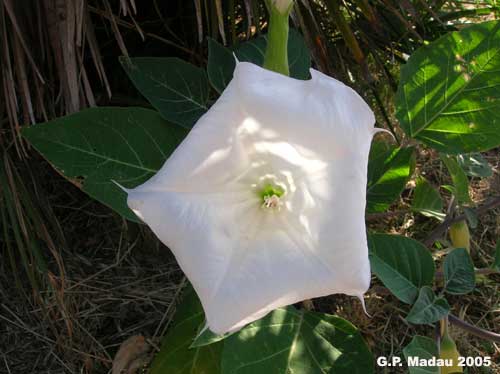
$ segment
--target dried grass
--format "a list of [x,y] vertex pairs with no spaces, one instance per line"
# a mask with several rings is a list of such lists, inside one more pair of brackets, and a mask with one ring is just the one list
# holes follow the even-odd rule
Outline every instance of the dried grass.
[[[87,198],[72,186],[70,192],[58,197],[67,201],[65,205],[56,207],[56,214],[62,218],[62,223],[68,230],[68,240],[71,244],[61,255],[66,267],[65,280],[49,271],[49,287],[40,293],[40,302],[34,303],[31,297],[19,293],[16,287],[8,286],[13,276],[9,267],[3,266],[0,277],[0,321],[0,356],[4,357],[0,364],[0,373],[105,373],[110,370],[113,357],[119,345],[131,335],[142,334],[151,338],[165,327],[165,312],[171,314],[174,310],[171,306],[183,277],[170,253],[166,248],[160,247],[137,226],[128,228],[128,238],[121,219],[110,214],[108,210]],[[48,269],[55,268],[53,262]]]

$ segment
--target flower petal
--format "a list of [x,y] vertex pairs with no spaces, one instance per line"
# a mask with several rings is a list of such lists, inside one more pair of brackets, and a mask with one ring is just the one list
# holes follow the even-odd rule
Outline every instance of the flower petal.
[[[238,63],[232,80],[217,102],[198,122],[188,136],[156,175],[144,184],[129,191],[128,204],[172,251],[201,299],[210,329],[218,334],[234,330],[263,316],[271,310],[310,298],[338,292],[360,297],[369,287],[370,275],[364,218],[365,209],[368,154],[374,127],[374,114],[356,92],[334,79],[313,70],[309,81],[301,81],[268,71],[249,63]],[[282,209],[274,210],[263,208],[258,192],[259,187],[270,183],[277,183],[285,190]]]

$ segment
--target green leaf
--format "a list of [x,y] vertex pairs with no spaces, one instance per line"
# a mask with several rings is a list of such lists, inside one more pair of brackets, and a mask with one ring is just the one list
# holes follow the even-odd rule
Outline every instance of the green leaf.
[[460,166],[464,171],[467,176],[473,177],[486,178],[492,176],[493,172],[491,167],[486,159],[479,153],[473,153],[469,154],[462,154],[457,156],[457,160]]
[[[409,358],[416,358],[421,359],[428,360],[434,357],[438,357],[438,348],[436,343],[431,338],[416,335],[418,336],[414,336],[412,340],[403,350],[404,355],[408,363]],[[439,374],[439,366],[409,366],[409,374],[430,374],[434,373]]]
[[382,142],[374,142],[370,154],[368,169],[367,204],[367,212],[370,213],[386,211],[403,190],[414,168],[415,160],[414,150],[412,147],[406,148],[396,148],[389,146]]
[[220,364],[223,343],[217,343],[202,347],[189,348],[197,334],[204,321],[204,315],[202,307],[192,287],[188,286],[184,293],[182,302],[178,307],[173,321],[167,333],[162,340],[161,349],[154,359],[149,374],[163,374],[167,373],[184,374],[219,374],[221,369]]
[[471,202],[469,194],[469,182],[467,176],[454,157],[440,154],[440,158],[446,166],[449,172],[453,182],[455,195],[459,203],[467,203]]
[[207,110],[208,92],[209,88],[207,76],[204,70],[177,58],[146,58],[121,58],[120,61],[127,74],[137,88],[160,113],[165,119],[190,129],[194,124]]
[[187,133],[182,127],[170,124],[161,118],[156,111],[140,108],[101,107],[89,109],[42,124],[24,128],[22,134],[44,157],[66,177],[78,185],[88,194],[130,220],[139,222],[139,220],[126,204],[126,194],[112,180],[126,187],[134,187],[144,182],[156,173]]
[[492,21],[473,25],[456,32],[450,33],[427,45],[420,48],[412,54],[406,65],[402,66],[400,81],[396,98],[397,117],[406,134],[442,152],[457,154],[484,151],[500,145],[500,74],[500,22]]
[[401,236],[384,234],[370,234],[368,238],[370,262],[372,270],[387,288],[400,300],[411,305],[417,296],[420,287],[432,284],[435,270],[433,259],[428,250],[420,243],[412,239]]
[[443,266],[444,276],[444,290],[451,294],[465,294],[472,291],[475,287],[475,274],[473,262],[467,250],[462,248],[453,249],[449,254],[446,255]]
[[463,207],[463,210],[467,220],[468,226],[472,229],[473,229],[477,228],[478,222],[478,217],[476,211],[471,208],[467,207]]
[[443,213],[443,203],[440,195],[438,191],[423,177],[419,177],[416,182],[416,186],[412,206],[412,210],[420,213],[423,215],[436,218],[441,221],[445,218],[445,213]]
[[373,359],[359,331],[347,321],[336,316],[305,311],[298,311],[292,307],[277,309],[262,319],[251,324],[241,331],[226,338],[222,358],[222,369],[221,374],[288,373],[304,374],[317,373],[331,373],[368,374],[373,372]]
[[[214,40],[209,38],[209,56],[207,69],[210,82],[220,94],[232,78],[234,69],[236,65],[235,57],[242,62],[250,62],[262,67],[264,60],[264,56],[267,44],[267,36],[264,35],[245,42],[232,50],[221,45]],[[294,29],[290,29],[288,43],[288,58],[291,78],[306,80],[310,77],[309,70],[311,66],[311,60],[309,50],[301,34]]]
[[500,239],[497,240],[497,241],[494,258],[494,261],[492,265],[492,268],[497,270],[500,271]]
[[213,39],[208,36],[208,58],[207,71],[209,80],[212,86],[220,93],[221,93],[229,83],[233,76],[233,74],[236,64],[236,60],[231,50],[223,46]]
[[417,299],[406,318],[407,321],[414,324],[430,324],[435,322],[446,316],[449,312],[450,308],[447,301],[442,297],[437,297],[431,288],[427,286],[421,288]]

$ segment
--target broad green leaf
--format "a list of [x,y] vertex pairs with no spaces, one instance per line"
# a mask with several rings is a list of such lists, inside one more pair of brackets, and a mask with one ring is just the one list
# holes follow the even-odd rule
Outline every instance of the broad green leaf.
[[446,255],[443,265],[444,279],[444,290],[451,294],[465,294],[471,292],[475,287],[475,274],[473,262],[467,250],[462,248],[456,248]]
[[436,342],[429,338],[417,335],[413,337],[412,341],[403,349],[403,352],[408,364],[410,374],[432,374],[434,373],[439,374],[439,366],[430,366],[412,365],[412,361],[416,359],[421,359],[428,360],[434,357],[438,357],[438,348]]
[[130,188],[141,184],[156,173],[187,133],[183,128],[169,123],[162,119],[156,111],[140,108],[101,107],[89,109],[45,123],[26,128],[22,132],[23,136],[55,167],[66,177],[82,188],[88,194],[130,220],[139,222],[139,220],[126,204],[126,194],[113,181]]
[[440,195],[438,191],[423,177],[419,177],[416,182],[416,188],[415,188],[412,206],[412,210],[420,213],[426,216],[436,218],[441,221],[444,219],[445,215],[443,212],[443,203]]
[[209,80],[212,86],[220,93],[221,93],[229,83],[233,76],[233,72],[236,65],[236,59],[231,50],[223,46],[213,39],[209,37],[208,40],[208,58],[207,71]]
[[370,263],[372,270],[387,288],[400,300],[409,304],[413,303],[418,293],[419,288],[426,285],[431,285],[433,281],[435,269],[432,257],[427,249],[420,243],[412,239],[401,236],[384,234],[370,234],[368,238]]
[[386,146],[383,142],[374,142],[370,154],[368,169],[367,202],[367,212],[370,213],[386,211],[397,198],[403,190],[413,170],[415,161],[414,148],[395,148],[390,146]]
[[[221,45],[214,40],[209,38],[209,56],[207,69],[210,82],[220,94],[232,78],[234,69],[236,65],[235,57],[242,62],[250,62],[260,66],[263,64],[265,51],[267,44],[267,35],[263,35],[243,43],[232,50]],[[309,71],[311,64],[311,60],[309,51],[301,34],[294,29],[290,29],[288,45],[288,57],[291,77],[304,80],[310,77]]]
[[204,321],[204,315],[202,307],[192,287],[188,286],[184,293],[182,302],[177,308],[175,316],[167,333],[162,340],[160,351],[153,360],[149,374],[164,374],[168,373],[183,374],[219,374],[221,370],[220,363],[223,343],[217,343],[202,347],[189,348],[197,334]]
[[497,241],[494,258],[494,261],[492,265],[492,268],[497,270],[500,271],[500,239],[497,240]]
[[464,170],[465,174],[471,177],[476,177],[483,178],[490,177],[493,173],[492,169],[487,160],[479,153],[472,153],[470,154],[462,154],[457,156],[457,160],[461,168]]
[[456,32],[450,33],[429,44],[418,49],[401,69],[400,83],[396,97],[397,118],[407,135],[417,139],[442,152],[457,154],[484,151],[500,145],[500,73],[500,22],[493,21],[473,25]]
[[143,57],[130,59],[124,58],[120,59],[121,64],[136,87],[160,113],[165,119],[191,129],[194,124],[208,109],[207,101],[209,88],[207,76],[204,70],[177,58],[157,58]]
[[420,290],[418,297],[406,318],[407,321],[414,324],[430,324],[435,322],[446,316],[449,312],[450,308],[448,303],[445,298],[436,296],[431,288],[427,286],[423,286]]
[[449,172],[453,182],[455,195],[459,203],[470,203],[469,188],[469,182],[467,176],[454,157],[442,154],[440,154],[441,159],[446,166]]
[[322,373],[331,373],[368,374],[373,372],[373,359],[359,331],[347,321],[336,316],[305,311],[299,311],[292,307],[277,309],[262,319],[251,324],[239,332],[225,339],[222,357],[222,374],[287,373],[301,374]]

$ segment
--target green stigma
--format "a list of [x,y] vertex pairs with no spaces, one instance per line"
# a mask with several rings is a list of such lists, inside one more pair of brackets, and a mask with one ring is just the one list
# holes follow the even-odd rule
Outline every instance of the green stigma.
[[267,184],[260,190],[259,195],[263,203],[265,203],[267,199],[267,198],[271,198],[273,196],[281,197],[284,195],[285,191],[282,187],[270,184]]

